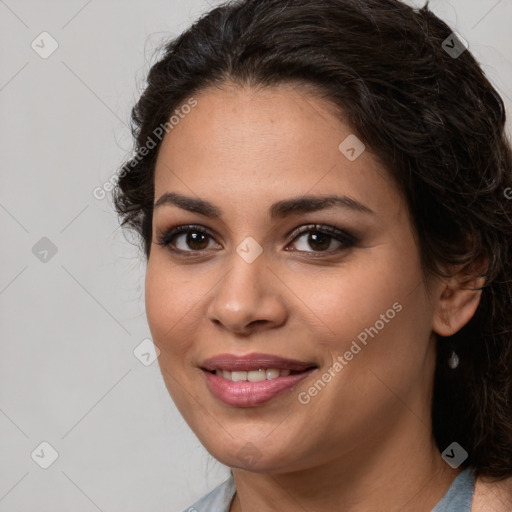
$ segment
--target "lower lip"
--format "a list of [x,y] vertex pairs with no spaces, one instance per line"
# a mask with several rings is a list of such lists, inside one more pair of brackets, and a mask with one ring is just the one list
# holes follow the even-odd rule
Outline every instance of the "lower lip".
[[291,389],[308,376],[314,369],[307,371],[270,380],[266,380],[258,382],[241,381],[235,382],[231,381],[205,370],[204,371],[206,378],[208,387],[211,393],[225,404],[236,407],[254,407],[266,403],[281,394]]

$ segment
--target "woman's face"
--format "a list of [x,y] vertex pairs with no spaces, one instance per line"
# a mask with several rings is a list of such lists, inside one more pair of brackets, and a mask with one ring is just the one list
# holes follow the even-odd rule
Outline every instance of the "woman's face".
[[[424,432],[430,420],[430,390],[435,362],[432,324],[434,305],[428,299],[408,213],[399,192],[377,160],[355,140],[349,127],[340,121],[329,104],[288,84],[260,90],[225,85],[222,89],[208,89],[195,96],[198,104],[165,136],[156,163],[153,241],[146,274],[146,311],[153,340],[161,352],[159,362],[167,388],[182,415],[211,454],[226,465],[257,471],[290,471],[314,466],[364,451],[371,459],[373,446],[380,446],[396,432]],[[188,231],[167,236],[168,247],[155,243],[175,227],[192,225]],[[327,196],[341,199],[322,202]]]

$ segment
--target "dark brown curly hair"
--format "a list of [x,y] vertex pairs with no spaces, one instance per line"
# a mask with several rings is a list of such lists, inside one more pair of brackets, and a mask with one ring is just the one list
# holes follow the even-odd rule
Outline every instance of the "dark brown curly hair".
[[[145,257],[149,258],[152,241],[152,217],[154,197],[154,168],[161,140],[154,141],[155,129],[165,125],[175,110],[195,93],[210,86],[220,86],[228,80],[240,85],[269,86],[287,82],[312,86],[344,116],[344,120],[393,177],[411,212],[425,275],[446,276],[449,265],[462,265],[486,277],[479,306],[471,321],[452,337],[437,336],[437,357],[432,406],[433,435],[441,452],[455,440],[470,454],[462,467],[472,467],[476,474],[502,479],[512,475],[512,150],[505,133],[505,108],[502,100],[468,49],[455,57],[446,50],[446,39],[454,47],[453,30],[425,6],[417,10],[397,0],[236,0],[222,4],[201,17],[186,32],[166,44],[160,60],[150,69],[146,88],[132,111],[132,128],[136,154],[122,166],[112,198],[122,226],[133,229],[142,240]],[[454,349],[461,359],[457,369],[449,369],[447,360]],[[149,139],[154,147],[148,151]]]

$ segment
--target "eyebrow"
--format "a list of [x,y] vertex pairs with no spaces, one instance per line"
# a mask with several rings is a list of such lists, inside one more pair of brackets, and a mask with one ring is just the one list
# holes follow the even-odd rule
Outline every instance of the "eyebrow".
[[[291,214],[313,212],[334,207],[340,207],[367,214],[374,214],[376,213],[367,206],[353,198],[346,196],[331,195],[321,196],[307,195],[287,199],[276,202],[270,208],[270,219],[283,218]],[[174,192],[165,193],[154,203],[154,209],[167,205],[173,205],[191,212],[212,218],[220,218],[223,214],[222,210],[206,200],[185,196]]]

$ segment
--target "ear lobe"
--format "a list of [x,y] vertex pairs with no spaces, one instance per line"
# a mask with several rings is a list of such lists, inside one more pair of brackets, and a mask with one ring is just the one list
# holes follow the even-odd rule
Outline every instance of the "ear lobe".
[[[482,290],[480,288],[484,286],[485,282],[485,277],[468,274],[467,266],[445,282],[438,300],[434,314],[432,327],[433,331],[442,336],[446,337],[454,334],[467,324],[474,315],[480,302]],[[487,257],[484,263],[487,264]]]

